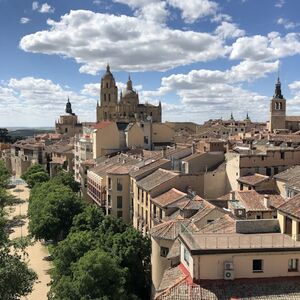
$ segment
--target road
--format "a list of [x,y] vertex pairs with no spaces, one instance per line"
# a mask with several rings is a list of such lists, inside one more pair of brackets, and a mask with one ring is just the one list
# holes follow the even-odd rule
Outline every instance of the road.
[[[38,276],[38,280],[34,285],[32,293],[26,297],[20,298],[23,300],[47,300],[47,294],[49,290],[49,286],[47,285],[50,281],[50,277],[48,271],[51,267],[50,262],[43,260],[44,257],[49,255],[47,248],[43,246],[40,242],[35,242],[34,245],[26,247],[26,251],[28,254],[28,262],[30,267],[36,272]],[[26,215],[25,224],[20,227],[13,227],[14,232],[9,235],[11,239],[23,236],[23,237],[28,235],[28,220],[27,216],[28,206],[29,190],[26,186],[22,185],[18,185],[17,188],[9,190],[10,193],[23,200],[25,200],[22,204],[18,204],[13,206],[10,212],[10,220],[15,216],[22,215]],[[18,189],[23,191],[19,192],[16,192]]]

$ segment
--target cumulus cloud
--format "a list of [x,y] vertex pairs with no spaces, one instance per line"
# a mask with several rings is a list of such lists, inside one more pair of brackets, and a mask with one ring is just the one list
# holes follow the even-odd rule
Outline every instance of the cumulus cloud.
[[228,22],[226,21],[222,21],[222,23],[216,28],[215,33],[224,39],[231,38],[235,38],[240,37],[245,35],[245,31],[240,29],[239,29],[237,24]]
[[75,10],[61,17],[60,21],[48,20],[49,30],[40,31],[23,37],[20,42],[20,48],[28,52],[61,55],[61,56],[75,59],[77,63],[81,64],[80,72],[94,74],[105,67],[105,63],[110,60],[118,70],[135,71],[144,71],[155,70],[164,71],[175,67],[192,63],[209,61],[225,55],[228,50],[219,38],[211,34],[192,31],[185,31],[172,29],[158,23],[152,22],[141,18],[122,15],[118,16],[99,13],[83,10]]
[[230,55],[230,59],[247,60],[251,60],[255,61],[260,60],[271,60],[278,59],[283,57],[295,55],[300,53],[300,34],[296,33],[288,33],[283,37],[277,32],[270,32],[267,36],[257,35],[249,37],[243,37],[239,38],[233,43],[232,48]]
[[216,15],[218,9],[218,5],[216,2],[208,0],[195,0],[191,1],[173,0],[167,0],[168,4],[172,6],[181,10],[181,15],[183,20],[188,23],[192,23],[201,18],[209,16],[213,16]]
[[95,119],[94,114],[95,116],[96,99],[87,95],[69,90],[50,80],[31,77],[24,77],[19,79],[13,78],[8,81],[0,84],[0,106],[1,124],[7,126],[33,126],[54,125],[54,121],[58,118],[59,115],[64,114],[64,110],[67,99],[69,96],[75,113],[84,121],[90,121]]
[[47,3],[40,4],[39,2],[35,1],[32,4],[32,10],[37,11],[41,13],[54,13],[55,10],[56,9]]
[[30,22],[30,19],[25,17],[22,17],[20,20],[20,24],[26,24]]
[[[266,117],[268,104],[266,96],[245,89],[242,85],[244,82],[251,81],[268,75],[266,74],[277,71],[279,62],[260,62],[245,61],[224,71],[203,69],[199,70],[193,70],[186,74],[175,74],[162,78],[161,87],[155,91],[144,91],[140,94],[149,101],[158,97],[162,97],[169,93],[175,92],[180,97],[180,104],[172,108],[173,115],[178,107],[177,113],[184,119],[188,116],[183,111],[198,111],[198,122],[206,120],[208,115],[218,117],[220,113],[228,114],[232,111],[236,112],[237,117],[244,117],[247,110],[253,113],[258,119],[262,120]],[[170,112],[167,111],[167,117]]]
[[283,7],[284,3],[285,5],[285,0],[277,0],[275,4],[276,9],[277,8],[279,8]]
[[277,20],[277,24],[282,25],[283,25],[285,29],[289,30],[290,29],[294,29],[298,26],[300,25],[298,24],[288,20],[289,19],[280,18]]

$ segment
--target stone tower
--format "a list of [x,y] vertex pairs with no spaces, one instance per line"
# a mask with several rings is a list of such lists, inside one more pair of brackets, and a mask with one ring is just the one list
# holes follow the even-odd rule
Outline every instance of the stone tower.
[[277,129],[281,129],[281,130],[286,128],[286,101],[283,96],[281,90],[281,83],[278,76],[277,82],[275,86],[275,92],[270,104],[270,114],[269,131],[272,132]]
[[114,109],[112,108],[116,108],[118,103],[118,89],[115,82],[113,75],[110,70],[110,66],[108,65],[107,65],[106,71],[101,80],[100,91],[100,105],[102,109],[101,110],[97,108],[97,120],[106,120],[111,119],[113,118],[112,114],[115,113]]

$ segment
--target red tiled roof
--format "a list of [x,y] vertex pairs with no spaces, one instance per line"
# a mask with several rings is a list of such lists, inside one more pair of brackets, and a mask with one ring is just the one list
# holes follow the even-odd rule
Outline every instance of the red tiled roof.
[[263,182],[268,180],[269,178],[270,177],[263,175],[259,174],[255,174],[253,175],[243,176],[237,179],[239,182],[247,184],[253,186],[257,185]]
[[172,188],[166,192],[152,199],[153,202],[161,207],[165,207],[172,203],[173,203],[186,196],[186,194],[180,191],[175,188]]
[[300,193],[298,194],[284,203],[280,206],[279,205],[278,210],[295,217],[300,219]]
[[95,130],[96,129],[101,129],[105,128],[114,122],[108,121],[103,121],[98,123],[97,123],[93,126]]

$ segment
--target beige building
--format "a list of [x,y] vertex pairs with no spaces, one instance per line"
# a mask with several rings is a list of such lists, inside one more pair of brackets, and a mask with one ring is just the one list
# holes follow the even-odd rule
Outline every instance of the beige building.
[[116,122],[108,121],[104,121],[99,123],[98,123],[94,126],[93,137],[93,158],[95,159],[105,155],[113,153],[118,151],[121,150],[120,133]]
[[63,134],[69,137],[73,137],[77,134],[82,133],[82,125],[83,124],[79,123],[77,115],[73,113],[70,101],[68,98],[65,111],[68,114],[60,116],[58,121],[56,122],[55,123],[55,129],[56,133]]
[[232,152],[226,153],[226,171],[230,185],[231,190],[239,190],[239,184],[237,180],[241,177],[251,174],[259,173],[260,174],[270,176],[274,176],[280,172],[285,170],[290,167],[300,163],[300,150],[288,147],[271,147],[263,151],[252,151],[247,154],[243,154]]
[[128,123],[143,120],[150,119],[154,122],[161,122],[161,103],[157,106],[152,105],[147,103],[143,104],[139,103],[139,97],[137,92],[133,88],[131,79],[129,77],[126,88],[120,95],[119,99],[118,93],[118,89],[114,78],[111,72],[108,64],[106,72],[105,73],[101,80],[100,90],[100,104],[97,105],[97,117],[96,115],[97,122],[100,122],[108,120],[112,121]]

